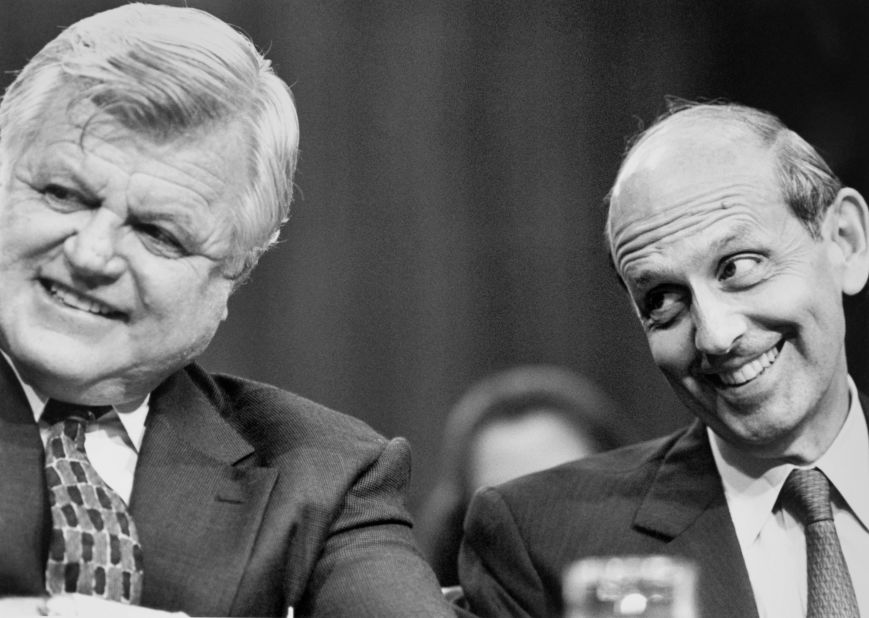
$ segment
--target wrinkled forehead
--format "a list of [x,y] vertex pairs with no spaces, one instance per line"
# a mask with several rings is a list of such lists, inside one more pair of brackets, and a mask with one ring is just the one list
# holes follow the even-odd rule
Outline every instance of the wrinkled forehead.
[[87,99],[77,99],[72,96],[59,96],[46,103],[41,115],[41,121],[29,139],[10,151],[10,155],[14,160],[37,148],[51,147],[59,143],[72,143],[85,154],[101,144],[114,144],[131,151],[139,150],[153,152],[164,151],[183,158],[195,158],[204,161],[222,161],[231,157],[243,165],[238,166],[239,178],[247,180],[246,143],[240,121],[228,120],[180,130],[156,132],[147,127],[132,124],[114,114],[95,105]]
[[753,196],[766,203],[780,194],[776,179],[774,153],[744,128],[723,126],[719,123],[695,121],[660,127],[637,144],[625,160],[613,187],[607,221],[607,239],[614,256],[618,253],[620,242],[626,231],[642,222],[663,218],[672,219],[688,215],[702,205],[714,206],[725,205],[729,201]]

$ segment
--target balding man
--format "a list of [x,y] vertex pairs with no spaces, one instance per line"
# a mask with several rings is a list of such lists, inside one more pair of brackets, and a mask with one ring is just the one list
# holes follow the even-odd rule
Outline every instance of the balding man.
[[[843,186],[812,147],[769,113],[736,105],[703,104],[674,109],[637,138],[625,156],[610,194],[607,233],[612,259],[646,335],[654,361],[696,420],[691,426],[667,437],[553,469],[477,494],[468,515],[460,572],[471,608],[483,616],[561,616],[564,569],[578,559],[596,556],[662,554],[691,560],[698,568],[697,607],[701,616],[846,616],[869,615],[869,443],[866,404],[849,376],[845,354],[843,296],[859,293],[868,279],[867,206],[859,192]],[[806,515],[808,496],[824,508],[828,515]]]

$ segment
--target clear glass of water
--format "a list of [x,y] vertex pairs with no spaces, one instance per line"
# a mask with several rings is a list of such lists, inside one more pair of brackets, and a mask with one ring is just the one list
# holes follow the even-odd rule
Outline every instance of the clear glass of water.
[[583,559],[573,564],[565,573],[563,579],[563,593],[565,604],[565,618],[603,618],[626,617],[661,618],[698,618],[696,606],[696,586],[697,576],[695,566],[687,560],[663,555],[644,556],[614,556]]

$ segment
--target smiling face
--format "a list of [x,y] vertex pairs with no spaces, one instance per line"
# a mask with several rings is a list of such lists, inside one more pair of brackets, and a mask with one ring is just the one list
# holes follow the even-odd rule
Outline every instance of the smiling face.
[[157,144],[110,121],[95,122],[82,137],[81,127],[67,118],[62,101],[50,110],[38,136],[19,152],[0,151],[0,344],[25,379],[48,396],[84,403],[119,403],[143,397],[168,375],[204,351],[224,317],[233,282],[224,275],[224,262],[232,247],[231,219],[247,169],[232,131],[215,131],[204,137]]
[[612,195],[609,230],[614,259],[644,327],[654,361],[688,407],[726,441],[756,456],[810,461],[823,453],[838,433],[848,410],[842,293],[856,293],[865,281],[865,259],[857,254],[861,242],[865,245],[865,204],[857,193],[844,190],[825,216],[819,239],[812,236],[782,199],[774,173],[774,154],[743,133],[734,139],[699,121],[687,124],[676,121],[640,144],[624,167]]

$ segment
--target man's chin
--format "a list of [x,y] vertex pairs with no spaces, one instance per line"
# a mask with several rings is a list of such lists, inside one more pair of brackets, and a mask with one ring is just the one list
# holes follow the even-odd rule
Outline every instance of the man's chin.
[[716,419],[740,433],[747,432],[752,435],[756,432],[764,433],[765,418],[776,418],[772,408],[776,407],[776,397],[768,391],[760,393],[750,392],[748,388],[742,391],[736,388],[717,388],[705,384],[703,388],[682,388],[677,391],[679,398],[693,414],[710,425],[714,425]]
[[767,460],[787,460],[799,450],[798,437],[794,429],[783,424],[781,419],[765,419],[761,417],[755,416],[750,418],[733,418],[719,419],[707,422],[711,429],[724,441],[748,456],[758,459]]
[[148,388],[138,388],[125,384],[105,382],[81,387],[77,385],[59,384],[53,386],[52,390],[46,393],[51,398],[87,405],[101,406],[110,405],[124,407],[134,403],[138,404],[145,400],[150,392]]
[[93,359],[77,361],[75,357],[66,358],[62,353],[46,358],[42,356],[31,356],[13,353],[9,355],[22,380],[35,389],[40,395],[62,400],[97,405],[103,405],[133,399],[129,394],[132,389],[130,384],[116,375],[104,371],[94,363]]

